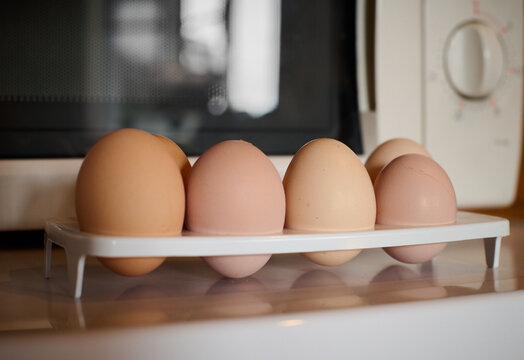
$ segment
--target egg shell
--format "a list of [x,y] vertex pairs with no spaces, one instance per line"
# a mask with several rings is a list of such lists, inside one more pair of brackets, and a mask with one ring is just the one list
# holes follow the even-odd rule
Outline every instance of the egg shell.
[[128,236],[164,236],[180,234],[184,217],[185,201],[183,181],[179,170],[166,150],[162,142],[147,132],[135,129],[121,129],[106,135],[95,144],[85,158],[79,171],[76,184],[76,211],[80,228],[83,231],[105,235]]
[[[163,236],[180,234],[184,218],[185,206],[185,195],[182,177],[165,144],[157,138],[146,132],[134,129],[122,129],[108,134],[98,141],[89,152],[83,162],[77,178],[75,198],[77,216],[80,229],[91,233],[116,236]],[[151,272],[164,261],[166,257],[153,257],[151,258],[112,258],[98,259],[107,267],[120,275],[137,276]]]
[[185,186],[187,186],[187,182],[189,178],[191,170],[191,165],[186,155],[180,147],[174,142],[168,138],[161,135],[154,134],[154,136],[161,140],[166,147],[167,150],[175,161],[181,173],[183,180]]
[[203,257],[204,261],[214,270],[223,276],[234,279],[239,278],[243,278],[252,275],[263,267],[272,256],[268,254],[266,255],[249,255],[227,256],[219,256]]
[[197,232],[218,235],[252,235],[277,233],[282,231],[285,217],[285,199],[284,190],[277,171],[267,156],[252,144],[239,140],[231,140],[222,142],[212,147],[202,154],[193,166],[187,189],[187,225],[189,230]]
[[118,274],[126,276],[139,276],[144,275],[151,272],[161,265],[166,258],[164,257],[143,257],[121,258],[107,258],[99,257],[98,260],[106,267],[112,271]]
[[302,255],[311,261],[319,265],[328,266],[335,266],[343,264],[351,260],[357,256],[361,251],[359,248],[354,250],[349,250],[327,251],[320,251],[316,252],[304,253]]
[[408,226],[418,226],[451,224],[455,222],[457,209],[455,192],[452,184],[448,176],[442,167],[432,159],[419,154],[407,154],[396,158],[387,165],[379,174],[375,182],[375,189],[377,205],[377,224]]
[[384,251],[393,258],[402,262],[410,264],[418,264],[426,262],[430,260],[443,251],[447,244],[448,243],[434,243],[430,244],[425,244],[390,247],[384,248]]
[[[372,184],[366,169],[351,149],[339,141],[332,139],[315,139],[303,146],[294,156],[287,170],[283,181],[286,197],[286,228],[298,230],[330,232],[357,231],[370,230],[374,228],[376,211],[375,197]],[[334,266],[345,262],[355,257],[359,250],[316,252],[304,254],[310,260],[321,265]]]
[[[187,188],[187,201],[186,224],[188,230],[201,233],[220,235],[261,235],[278,233],[283,230],[285,214],[285,199],[284,190],[277,171],[267,156],[252,144],[239,140],[232,140],[222,142],[212,147],[202,154],[193,166]],[[224,276],[235,278],[248,276],[259,270],[268,260],[270,255],[262,254],[257,255],[214,257],[206,257],[205,261],[215,270]]]
[[385,166],[394,159],[399,156],[411,153],[415,153],[431,157],[428,151],[420,144],[410,139],[404,138],[394,138],[383,143],[376,148],[369,156],[365,164],[365,166],[370,176],[372,182],[374,182],[378,174],[382,169]]
[[[375,182],[375,189],[377,201],[377,224],[404,226],[426,226],[451,224],[455,222],[457,209],[455,192],[452,183],[444,170],[433,160],[423,155],[417,154],[408,154],[399,157],[390,162],[379,174]],[[437,243],[435,244],[428,244],[392,247],[384,249],[390,256],[399,261],[412,264],[422,263],[430,260],[445,248],[446,243]]]

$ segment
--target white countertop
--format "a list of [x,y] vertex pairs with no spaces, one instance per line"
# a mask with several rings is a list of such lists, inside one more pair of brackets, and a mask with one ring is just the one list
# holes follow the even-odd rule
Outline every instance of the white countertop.
[[482,240],[452,243],[433,261],[422,265],[406,265],[393,260],[380,249],[367,249],[347,264],[332,268],[315,265],[299,255],[275,255],[261,271],[249,278],[240,280],[222,279],[197,258],[171,258],[151,274],[137,278],[127,278],[112,273],[92,258],[87,260],[83,297],[75,302],[68,293],[64,251],[58,248],[53,251],[52,279],[43,279],[44,249],[1,250],[0,255],[0,354],[2,358],[25,358],[47,353],[54,358],[99,358],[113,356],[126,359],[163,357],[188,358],[230,357],[269,358],[345,358],[349,356],[379,358],[519,358],[524,352],[521,328],[524,320],[524,222],[512,221],[512,235],[503,239],[499,269],[486,269]]

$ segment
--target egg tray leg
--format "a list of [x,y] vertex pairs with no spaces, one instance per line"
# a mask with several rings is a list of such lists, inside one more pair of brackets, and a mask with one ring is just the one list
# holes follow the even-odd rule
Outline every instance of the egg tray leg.
[[72,296],[76,299],[80,298],[82,293],[83,279],[85,265],[85,261],[86,257],[85,254],[79,254],[75,252],[69,251],[68,252],[66,248],[67,264],[69,283],[69,288]]
[[44,274],[45,278],[50,278],[50,274],[52,255],[52,241],[48,238],[47,233],[44,233],[44,238],[45,258],[45,272]]
[[[86,255],[84,254],[79,254],[66,248],[67,265],[69,288],[71,295],[76,299],[80,298],[82,293],[83,279]],[[50,274],[52,258],[52,240],[48,237],[47,233],[44,233],[45,264],[45,269],[44,274],[45,278],[50,278]]]
[[499,265],[499,261],[502,237],[497,237],[484,238],[484,244],[486,263],[489,268],[498,268]]

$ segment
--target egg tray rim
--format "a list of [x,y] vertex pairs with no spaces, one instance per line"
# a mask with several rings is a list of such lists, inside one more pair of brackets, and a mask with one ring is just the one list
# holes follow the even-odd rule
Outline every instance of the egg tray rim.
[[315,232],[284,229],[282,233],[267,235],[209,235],[185,231],[179,236],[146,237],[112,236],[92,234],[78,230],[76,220],[69,218],[53,218],[46,222],[45,233],[48,240],[68,250],[90,256],[115,257],[132,257],[167,256],[177,257],[270,254],[299,253],[317,251],[350,250],[449,242],[496,237],[503,237],[509,235],[509,221],[503,218],[463,211],[457,211],[457,223],[444,225],[413,227],[406,227],[378,225],[374,230],[347,232]]

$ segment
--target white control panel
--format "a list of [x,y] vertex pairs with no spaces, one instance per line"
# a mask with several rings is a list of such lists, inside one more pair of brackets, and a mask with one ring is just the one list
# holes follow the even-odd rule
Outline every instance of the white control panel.
[[458,203],[463,207],[473,207],[487,204],[508,205],[514,200],[520,161],[522,117],[522,30],[523,0],[426,0],[423,4],[423,116],[422,141],[435,159],[446,169],[455,187]]

